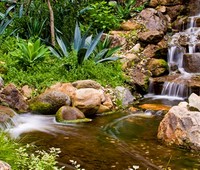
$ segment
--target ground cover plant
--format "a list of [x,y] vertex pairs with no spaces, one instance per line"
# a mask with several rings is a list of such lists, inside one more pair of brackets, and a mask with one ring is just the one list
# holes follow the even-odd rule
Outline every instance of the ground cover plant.
[[6,162],[10,165],[13,170],[28,170],[26,169],[33,170],[60,170],[64,168],[60,168],[56,166],[58,162],[56,160],[60,152],[60,149],[55,148],[51,148],[48,152],[40,150],[38,150],[32,145],[22,145],[15,141],[10,139],[7,135],[6,133],[0,132],[0,141],[1,145],[0,150],[0,160],[2,160]]

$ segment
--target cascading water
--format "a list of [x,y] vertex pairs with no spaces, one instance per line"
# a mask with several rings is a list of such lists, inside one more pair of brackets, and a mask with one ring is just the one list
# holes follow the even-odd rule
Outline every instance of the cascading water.
[[[163,86],[163,88],[161,92],[161,96],[156,96],[154,97],[173,98],[171,99],[176,98],[175,99],[179,98],[183,99],[188,97],[192,91],[188,86],[192,77],[199,76],[200,74],[200,19],[200,14],[197,14],[197,15],[189,17],[188,20],[187,28],[178,33],[174,34],[169,44],[168,53],[169,76],[172,75],[178,75],[173,79],[168,79],[171,81],[166,81]],[[154,93],[154,90],[152,90],[152,86],[151,84],[150,91],[151,89],[150,94]]]

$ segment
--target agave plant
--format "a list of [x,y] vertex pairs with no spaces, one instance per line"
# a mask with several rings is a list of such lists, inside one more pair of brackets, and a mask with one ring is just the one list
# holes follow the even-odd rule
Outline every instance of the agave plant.
[[[74,33],[74,39],[72,45],[72,46],[74,50],[77,54],[77,58],[78,62],[80,65],[86,60],[90,58],[93,58],[96,63],[108,61],[118,60],[118,57],[111,57],[113,53],[117,51],[120,47],[111,48],[107,49],[106,46],[108,46],[110,43],[108,39],[104,40],[104,41],[101,47],[97,47],[100,42],[101,37],[103,33],[103,32],[98,33],[93,39],[93,36],[91,35],[88,36],[89,29],[82,37],[81,33],[80,28],[78,25],[78,23],[76,23],[76,25]],[[69,46],[65,43],[63,39],[57,36],[57,38],[56,38],[59,48],[57,48],[49,47],[49,48],[54,55],[59,58],[68,57],[69,51],[68,53]]]
[[15,5],[10,6],[6,11],[5,14],[4,14],[0,12],[0,21],[1,19],[0,28],[0,35],[3,34],[8,25],[13,21],[12,19],[8,19],[8,15],[10,11],[14,8],[15,8]]
[[[101,37],[103,33],[104,32],[101,32],[92,39],[92,35],[88,36],[88,30],[82,37],[80,29],[78,25],[78,23],[76,23],[76,25],[74,35],[74,42],[73,40],[72,46],[74,50],[77,54],[79,64],[82,64],[83,61],[89,59],[89,57],[93,54],[96,47],[99,42]],[[56,39],[59,46],[59,48],[55,48],[49,47],[49,48],[53,54],[59,58],[66,57],[68,57],[68,53],[67,49],[69,48],[62,38],[58,37]]]
[[29,66],[31,66],[41,61],[43,61],[46,55],[49,54],[49,50],[45,45],[41,45],[40,39],[39,39],[34,42],[29,41],[27,42],[22,42],[18,43],[18,45],[23,55],[19,56],[19,62],[22,63],[25,68]]

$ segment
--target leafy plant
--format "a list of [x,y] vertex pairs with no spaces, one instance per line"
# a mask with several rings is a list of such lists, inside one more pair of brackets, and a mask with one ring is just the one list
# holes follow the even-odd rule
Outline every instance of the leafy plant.
[[21,41],[23,42],[18,43],[18,45],[22,53],[22,55],[17,57],[19,57],[19,62],[26,68],[38,63],[38,62],[43,61],[45,57],[49,52],[48,48],[44,45],[41,45],[40,39],[39,39],[34,42],[30,41],[30,40],[27,42]]
[[[77,22],[75,29],[74,34],[74,40],[72,44],[73,48],[73,49],[77,54],[77,60],[79,64],[81,64],[91,56],[91,54],[93,54],[96,47],[99,42],[101,37],[103,33],[104,32],[101,32],[92,39],[92,35],[88,36],[86,32],[82,37],[81,32]],[[57,42],[59,46],[59,49],[55,49],[51,47],[49,48],[54,55],[59,58],[66,57],[68,57],[68,48],[66,44],[62,39],[57,36]]]
[[123,2],[125,3],[121,5],[121,4],[116,5],[116,10],[119,17],[123,19],[129,19],[131,16],[131,12],[133,11],[134,7],[135,3],[136,5],[136,0],[128,0],[127,2]]
[[99,2],[97,2],[92,4],[88,6],[84,13],[83,12],[82,17],[83,19],[85,24],[92,25],[93,30],[97,29],[97,31],[104,30],[104,31],[108,31],[114,29],[119,28],[121,20],[121,18],[117,17],[120,15],[116,15],[116,14],[113,7],[109,5],[108,4],[107,2],[103,1]]
[[119,57],[115,56],[113,56],[115,53],[121,49],[121,46],[111,47],[111,42],[112,42],[110,38],[109,39],[109,35],[106,35],[105,39],[104,40],[99,42],[95,51],[94,60],[97,63],[109,61],[114,61],[119,59]]
[[8,16],[10,11],[14,8],[15,8],[15,5],[10,6],[6,11],[5,14],[4,14],[0,12],[0,21],[1,19],[0,28],[0,35],[4,33],[6,28],[7,28],[7,27],[12,21],[12,20],[11,18],[10,20]]
[[48,170],[46,169],[53,170],[59,170],[63,169],[56,166],[57,162],[56,160],[60,151],[60,149],[54,148],[50,148],[50,152],[42,151],[35,151],[34,153],[33,149],[35,149],[33,145],[29,145],[23,146],[16,142],[17,141],[12,140],[8,137],[6,133],[2,132],[0,132],[0,140],[1,144],[0,149],[0,159],[4,161],[11,165],[12,169],[15,170],[19,170],[17,169],[24,170],[28,170],[26,169],[33,170]]

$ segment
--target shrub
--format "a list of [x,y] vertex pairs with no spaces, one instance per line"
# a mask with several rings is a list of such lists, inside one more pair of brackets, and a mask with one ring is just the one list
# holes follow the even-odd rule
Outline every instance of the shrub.
[[23,146],[18,143],[15,141],[10,139],[5,133],[1,132],[0,133],[0,140],[1,144],[0,149],[0,159],[4,161],[11,165],[12,169],[15,170],[28,170],[26,169],[33,170],[59,170],[63,169],[56,166],[57,162],[56,160],[60,151],[60,149],[52,148],[50,148],[49,152],[43,151],[32,151],[35,150],[35,149],[33,145],[29,145]]

